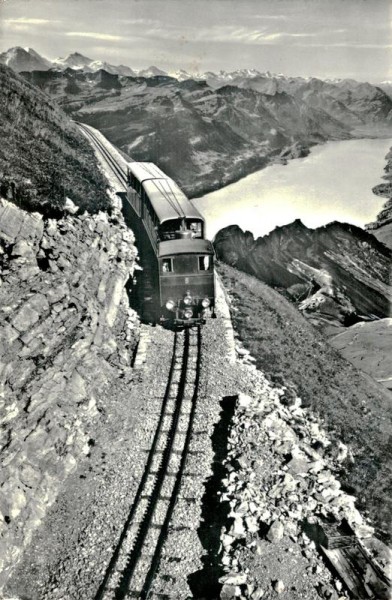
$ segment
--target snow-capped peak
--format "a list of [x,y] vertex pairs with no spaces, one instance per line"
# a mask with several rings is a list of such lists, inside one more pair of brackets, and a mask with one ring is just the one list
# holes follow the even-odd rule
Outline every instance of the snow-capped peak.
[[53,62],[54,66],[69,67],[75,69],[82,69],[87,66],[93,61],[89,58],[77,52],[75,52],[70,54],[64,58],[60,57],[55,59]]
[[138,73],[139,76],[144,77],[165,76],[169,75],[164,71],[155,66],[151,66],[146,69],[142,70],[141,69]]
[[15,71],[19,72],[23,71],[42,70],[48,70],[52,65],[50,61],[40,55],[30,47],[24,48],[17,46],[10,49],[0,54],[0,63],[7,65]]

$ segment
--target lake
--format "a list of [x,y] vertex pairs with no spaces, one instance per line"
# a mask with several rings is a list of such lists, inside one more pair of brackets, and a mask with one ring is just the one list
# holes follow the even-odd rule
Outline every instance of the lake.
[[348,141],[328,142],[323,145],[313,147],[309,156],[305,158],[292,160],[286,165],[271,165],[219,190],[194,200],[195,204],[207,220],[207,235],[211,240],[219,229],[235,223],[245,230],[249,230],[256,236],[265,235],[277,226],[287,224],[298,218],[311,229],[335,220],[351,223],[362,227],[367,223],[373,221],[385,202],[383,198],[377,196],[372,193],[372,188],[383,181],[382,177],[386,163],[385,156],[392,144],[392,139],[362,139]]

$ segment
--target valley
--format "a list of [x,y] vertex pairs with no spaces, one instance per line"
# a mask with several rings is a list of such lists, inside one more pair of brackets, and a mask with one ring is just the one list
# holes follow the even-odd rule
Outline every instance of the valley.
[[0,62],[12,64],[29,81],[47,94],[73,118],[97,128],[115,145],[136,160],[152,160],[177,181],[188,195],[194,198],[223,187],[273,162],[287,162],[290,158],[306,156],[312,146],[331,140],[348,140],[358,137],[387,136],[392,126],[392,98],[378,86],[351,80],[325,81],[315,78],[287,77],[254,71],[197,75],[177,73],[172,76],[154,67],[137,72],[123,66],[115,67],[75,53],[64,59],[38,65],[37,53],[14,48],[0,56]]

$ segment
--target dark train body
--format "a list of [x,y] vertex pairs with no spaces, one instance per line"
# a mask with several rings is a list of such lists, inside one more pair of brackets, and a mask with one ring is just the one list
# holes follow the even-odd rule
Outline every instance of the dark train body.
[[135,232],[143,269],[137,285],[138,301],[146,320],[154,322],[164,322],[176,325],[189,325],[202,323],[208,314],[214,315],[215,300],[214,251],[211,242],[205,239],[205,220],[173,180],[166,176],[155,164],[134,162],[128,164],[128,189],[123,201],[124,214]]

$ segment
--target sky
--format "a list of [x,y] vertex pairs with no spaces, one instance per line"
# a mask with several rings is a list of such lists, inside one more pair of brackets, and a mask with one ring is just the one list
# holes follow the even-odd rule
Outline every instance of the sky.
[[392,79],[392,0],[104,0],[0,0],[0,52],[14,46],[31,47],[43,56],[52,59],[76,51],[95,59],[139,69],[154,65],[172,73],[180,69],[192,72],[201,72],[250,68],[288,75],[328,78],[352,78],[363,81],[378,82]]

